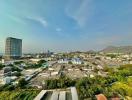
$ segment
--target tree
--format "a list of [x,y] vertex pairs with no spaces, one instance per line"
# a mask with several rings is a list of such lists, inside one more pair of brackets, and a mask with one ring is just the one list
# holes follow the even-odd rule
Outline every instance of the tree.
[[21,78],[18,83],[18,87],[22,88],[26,88],[24,87],[29,83],[23,78]]
[[22,73],[18,72],[14,75],[18,77],[22,75],[20,74]]
[[37,64],[42,64],[47,62],[45,60],[41,60],[37,62],[39,63]]
[[6,66],[1,64],[0,65],[0,70],[4,67]]
[[45,60],[42,60],[38,61],[38,62],[37,66],[39,67],[43,66],[41,65],[47,62]]
[[6,91],[10,91],[15,90],[15,89],[14,85],[9,85],[3,89]]
[[71,60],[70,62],[69,60],[68,64],[72,64]]
[[24,62],[22,61],[18,61],[13,63],[16,65],[19,65]]
[[21,69],[17,68],[19,67],[14,66],[10,68],[13,70],[11,71],[16,71],[21,72]]
[[114,54],[107,54],[106,56],[113,58],[116,58],[118,56]]

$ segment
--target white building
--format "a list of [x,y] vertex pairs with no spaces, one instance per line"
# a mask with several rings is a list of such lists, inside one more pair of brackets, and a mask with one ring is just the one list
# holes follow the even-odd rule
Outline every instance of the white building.
[[53,72],[52,71],[51,76],[58,75],[59,72]]
[[59,62],[57,63],[63,63],[68,64],[69,62],[69,60],[67,59],[61,59],[57,61]]
[[3,78],[3,84],[7,84],[11,83],[11,77],[7,77]]
[[79,58],[75,58],[71,60],[72,64],[82,64],[82,62]]

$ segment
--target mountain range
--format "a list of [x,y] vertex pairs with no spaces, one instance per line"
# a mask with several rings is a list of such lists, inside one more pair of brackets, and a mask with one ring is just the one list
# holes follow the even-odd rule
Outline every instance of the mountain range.
[[132,46],[111,46],[107,47],[104,49],[99,52],[110,53],[132,53]]

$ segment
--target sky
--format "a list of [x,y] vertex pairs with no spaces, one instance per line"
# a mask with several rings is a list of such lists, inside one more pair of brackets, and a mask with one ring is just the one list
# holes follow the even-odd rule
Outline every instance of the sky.
[[12,37],[19,38],[23,40],[23,52],[27,53],[32,52],[42,52],[48,50],[57,52],[66,51],[82,51],[95,50],[99,50],[108,46],[115,45],[119,46],[126,45],[132,45],[132,0],[0,0],[0,52],[4,52],[5,45],[5,41],[6,37]]

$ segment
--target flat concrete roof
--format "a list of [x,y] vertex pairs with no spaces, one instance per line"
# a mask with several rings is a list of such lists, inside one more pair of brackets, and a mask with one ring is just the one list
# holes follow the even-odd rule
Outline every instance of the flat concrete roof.
[[59,95],[59,100],[66,100],[66,91],[61,91]]
[[51,100],[58,100],[59,94],[57,91],[54,91],[51,97]]
[[46,93],[47,91],[46,90],[42,90],[35,98],[34,100],[41,100]]
[[78,96],[77,91],[75,87],[71,87],[71,90],[72,100],[78,100]]

